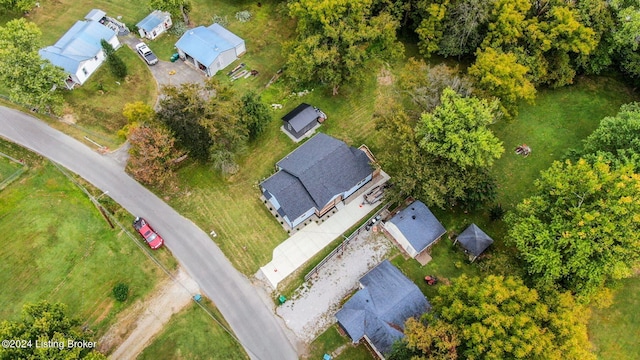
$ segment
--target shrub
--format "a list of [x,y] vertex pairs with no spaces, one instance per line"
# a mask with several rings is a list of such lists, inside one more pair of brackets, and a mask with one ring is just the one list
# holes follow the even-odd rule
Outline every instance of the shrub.
[[215,23],[217,23],[222,26],[225,27],[228,25],[228,21],[227,16],[223,16],[215,15],[212,18],[212,22]]
[[185,23],[181,21],[178,21],[173,23],[173,25],[169,31],[168,30],[169,33],[178,37],[182,36],[188,29]]
[[502,207],[501,204],[497,204],[493,206],[492,206],[489,211],[490,219],[491,221],[495,221],[500,220],[502,219],[506,212]]
[[236,13],[235,16],[238,21],[243,22],[241,23],[247,22],[251,19],[251,15],[252,16],[250,12],[245,10],[246,11],[241,11]]
[[128,285],[127,285],[123,283],[118,283],[118,284],[114,286],[113,291],[114,296],[117,301],[122,302],[126,301],[128,297],[129,290]]

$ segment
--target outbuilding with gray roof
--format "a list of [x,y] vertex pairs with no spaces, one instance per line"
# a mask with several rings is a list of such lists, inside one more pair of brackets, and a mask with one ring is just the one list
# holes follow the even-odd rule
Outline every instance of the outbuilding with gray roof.
[[420,201],[415,201],[394,215],[389,221],[385,222],[383,228],[402,248],[407,253],[414,259],[421,253],[426,250],[436,242],[446,233],[446,230],[425,204]]

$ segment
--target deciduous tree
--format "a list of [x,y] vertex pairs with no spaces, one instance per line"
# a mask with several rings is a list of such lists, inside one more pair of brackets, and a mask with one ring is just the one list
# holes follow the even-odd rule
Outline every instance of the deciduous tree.
[[379,132],[380,140],[384,145],[384,150],[378,154],[383,167],[393,178],[395,195],[411,195],[418,198],[430,206],[437,206],[443,208],[458,205],[468,208],[476,207],[495,198],[495,185],[491,176],[484,168],[474,167],[463,167],[446,159],[427,152],[419,144],[421,139],[416,135],[415,122],[399,106],[392,104],[386,104],[385,109],[376,113],[376,127]]
[[467,97],[471,95],[473,91],[473,85],[471,80],[467,77],[459,73],[458,69],[450,67],[445,64],[441,64],[431,67],[426,65],[424,61],[411,58],[404,67],[400,73],[398,85],[412,100],[415,104],[419,106],[421,112],[431,112],[437,106],[441,104],[441,94],[445,88],[450,88],[463,97]]
[[27,12],[31,10],[36,4],[37,0],[0,0],[0,8],[3,8],[7,10],[14,11]]
[[248,131],[250,140],[255,140],[265,129],[272,119],[271,113],[268,107],[261,101],[260,96],[253,92],[247,92],[241,99],[242,104],[241,107],[241,122],[243,122]]
[[188,151],[191,157],[203,162],[209,159],[209,151],[213,143],[210,132],[200,122],[207,114],[208,110],[206,101],[204,99],[204,89],[195,84],[184,84],[179,87],[165,87],[163,91],[165,96],[160,102],[160,108],[157,114],[159,120],[167,126],[176,138],[176,144]]
[[130,132],[128,138],[131,145],[129,152],[130,156],[127,163],[127,171],[133,175],[137,180],[145,184],[152,185],[163,186],[169,183],[174,179],[175,175],[173,171],[174,164],[173,162],[177,156],[177,152],[174,146],[174,139],[168,131],[160,127],[151,127],[147,125],[142,125],[133,128]]
[[4,27],[0,27],[0,79],[9,90],[10,99],[18,103],[30,106],[39,111],[50,113],[59,113],[64,101],[58,88],[63,86],[66,75],[62,69],[54,66],[49,62],[40,58],[38,51],[41,33],[36,25],[23,19],[17,19],[8,22]]
[[591,163],[581,159],[575,163],[568,160],[564,163],[555,162],[550,169],[541,173],[541,178],[535,182],[536,194],[526,199],[506,218],[510,226],[509,240],[517,247],[533,282],[541,286],[554,286],[570,290],[583,298],[587,299],[610,279],[621,279],[632,275],[632,269],[640,264],[640,175],[634,173],[631,164],[613,169],[601,159]]
[[392,58],[400,55],[403,46],[395,39],[398,22],[393,16],[385,12],[376,15],[372,15],[372,0],[353,1],[345,0],[297,0],[289,4],[290,15],[298,19],[296,39],[284,45],[284,53],[287,59],[287,73],[290,78],[299,83],[319,81],[330,86],[334,95],[338,93],[340,86],[348,82],[358,82],[370,71],[364,64],[373,57]]
[[[67,307],[61,303],[49,303],[45,301],[24,305],[21,318],[16,321],[1,321],[0,326],[0,338],[4,340],[15,340],[22,343],[15,347],[5,346],[0,347],[0,360],[25,359],[44,360],[57,359],[83,359],[106,360],[106,357],[88,346],[68,346],[69,341],[82,342],[92,342],[91,338],[80,329],[80,321],[67,315]],[[42,345],[46,343],[51,344],[50,348]]]
[[481,100],[474,97],[462,97],[450,88],[445,88],[441,96],[441,104],[435,108],[432,113],[423,113],[416,129],[420,147],[429,155],[446,160],[463,168],[470,167],[486,168],[491,166],[494,160],[499,158],[504,151],[502,142],[486,127],[496,122],[498,102],[494,101],[490,103],[486,100]]
[[141,101],[137,101],[132,103],[127,103],[123,108],[123,115],[127,120],[127,124],[123,129],[119,131],[119,134],[126,137],[130,130],[140,126],[144,124],[150,124],[155,118],[156,114],[152,107],[146,104]]
[[182,17],[185,24],[189,25],[190,23],[189,14],[191,10],[191,2],[188,0],[149,0],[149,7],[154,10],[156,9],[165,11],[170,12],[173,16],[178,17]]
[[485,50],[478,51],[476,61],[469,69],[469,75],[473,77],[476,81],[476,85],[488,97],[497,97],[500,101],[503,114],[508,117],[515,117],[517,114],[517,104],[520,99],[530,101],[534,101],[536,90],[534,86],[527,78],[528,67],[519,64],[515,55],[490,48],[483,49]]
[[541,298],[536,290],[529,289],[517,278],[490,275],[484,278],[468,278],[463,275],[448,286],[442,286],[437,297],[432,299],[433,313],[424,317],[423,322],[409,321],[405,329],[408,348],[422,352],[420,359],[450,359],[457,358],[476,359],[594,359],[594,355],[588,352],[589,344],[586,329],[585,309],[574,302],[570,293],[553,293]]

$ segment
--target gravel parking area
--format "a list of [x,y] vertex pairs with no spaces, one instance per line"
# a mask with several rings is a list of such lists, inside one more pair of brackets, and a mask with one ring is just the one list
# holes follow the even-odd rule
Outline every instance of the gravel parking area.
[[303,341],[310,342],[335,322],[335,314],[338,310],[343,298],[358,288],[358,282],[361,277],[383,260],[393,245],[381,233],[363,232],[348,244],[342,255],[336,256],[324,265],[315,277],[301,287],[293,298],[277,308],[276,313],[283,318],[287,326]]

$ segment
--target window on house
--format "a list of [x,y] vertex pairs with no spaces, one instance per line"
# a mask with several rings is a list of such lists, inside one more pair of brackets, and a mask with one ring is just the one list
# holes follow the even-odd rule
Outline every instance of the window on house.
[[88,75],[88,71],[84,68],[82,68],[82,73],[83,71],[84,75]]

